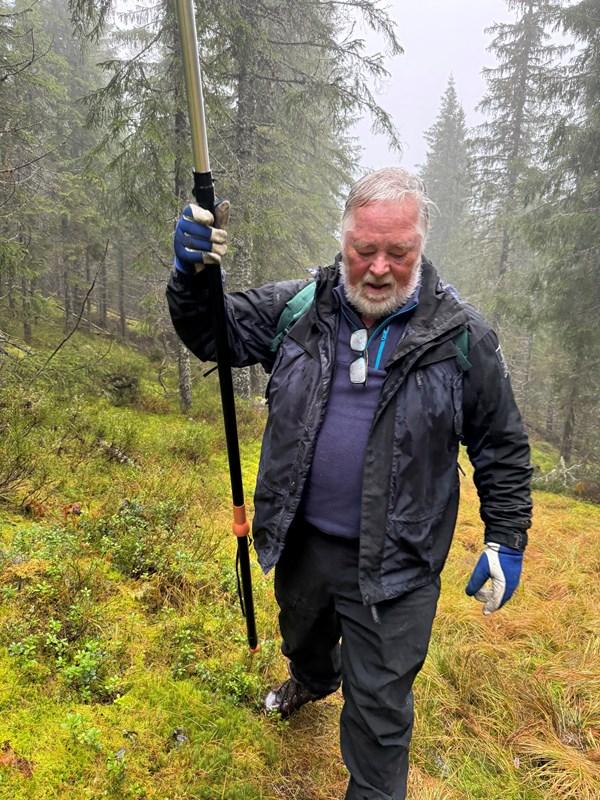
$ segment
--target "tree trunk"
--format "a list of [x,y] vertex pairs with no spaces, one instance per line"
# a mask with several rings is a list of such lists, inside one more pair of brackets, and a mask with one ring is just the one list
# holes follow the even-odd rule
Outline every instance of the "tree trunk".
[[125,339],[127,334],[126,311],[125,304],[125,266],[124,249],[122,243],[119,241],[118,264],[118,277],[117,284],[119,311],[119,333],[121,338]]
[[98,298],[98,322],[100,326],[105,328],[107,325],[108,299],[108,261],[106,257],[101,266],[99,275]]
[[25,276],[22,274],[21,281],[21,292],[22,296],[21,303],[21,308],[24,340],[28,342],[31,340],[32,333],[31,320],[31,306],[28,282]]
[[67,221],[64,215],[61,221],[61,239],[62,245],[60,257],[61,261],[61,272],[62,288],[64,311],[64,328],[66,334],[70,331],[72,312],[72,301],[69,278],[69,266],[66,253],[67,231]]
[[236,368],[232,370],[232,382],[235,393],[240,397],[245,399],[249,399],[251,395],[251,375],[249,366],[244,368]]
[[554,439],[554,429],[555,407],[555,399],[553,394],[549,395],[546,411],[545,430],[546,435],[552,442]]
[[9,266],[7,273],[7,277],[8,291],[7,289],[8,301],[9,307],[11,311],[16,311],[16,301],[14,289],[14,280],[15,274],[14,267]]
[[576,424],[576,412],[579,399],[579,394],[581,390],[581,383],[578,379],[581,374],[582,363],[583,361],[581,350],[579,347],[575,353],[572,375],[569,385],[569,390],[567,400],[565,418],[560,449],[560,454],[567,465],[570,464],[573,452],[574,437]]
[[65,255],[63,253],[62,258],[62,273],[63,293],[64,315],[64,327],[65,333],[69,333],[72,314],[71,301],[71,296],[68,278],[68,268]]
[[178,337],[178,373],[179,395],[180,406],[183,413],[187,413],[191,407],[192,403],[192,386],[191,375],[190,356],[189,352],[180,339]]
[[[235,249],[235,255],[232,266],[233,288],[240,291],[249,288],[251,284],[252,271],[250,250],[251,246],[251,236],[249,232],[242,241],[237,239],[233,242]],[[251,377],[250,368],[238,368],[232,370],[232,381],[235,393],[242,398],[248,399],[251,395]]]
[[[85,261],[85,275],[86,291],[89,292],[91,281],[91,258],[90,247],[89,244],[86,248]],[[91,293],[87,294],[85,316],[86,322],[85,329],[89,332],[91,332],[92,317],[92,310]]]
[[266,387],[267,377],[265,372],[261,365],[257,364],[249,368],[251,379],[251,385],[250,389],[252,398],[263,397]]
[[31,318],[32,318],[32,325],[36,325],[39,324],[40,318],[39,305],[36,311],[35,296],[39,289],[39,278],[36,274],[36,276],[32,277],[30,281],[30,296],[33,306]]
[[[257,72],[258,54],[253,33],[256,27],[255,12],[251,3],[242,3],[240,7],[242,23],[235,39],[235,57],[237,64],[237,109],[235,125],[235,151],[238,167],[237,176],[238,194],[237,199],[241,221],[234,246],[231,273],[233,289],[243,291],[252,287],[254,282],[253,256],[254,202],[251,192],[251,187],[255,176],[257,137],[256,115],[259,93],[256,76]],[[251,376],[247,368],[233,371],[234,389],[238,395],[248,398],[251,392]]]
[[[176,111],[174,121],[175,150],[174,171],[174,186],[175,196],[180,200],[180,208],[182,208],[188,195],[186,178],[183,173],[183,154],[189,146],[187,132],[186,118],[184,108],[185,100],[181,81],[176,79],[174,89]],[[187,413],[192,405],[192,384],[189,352],[178,337],[178,382],[180,407],[183,413]],[[180,55],[180,42],[177,27],[173,22],[172,31],[172,41],[174,52]]]
[[[505,223],[502,234],[502,242],[499,262],[498,267],[498,275],[500,279],[505,275],[508,263],[510,248],[510,238],[508,224]],[[511,196],[511,202],[514,202],[514,198]],[[514,192],[510,193],[514,195]]]
[[522,397],[520,405],[522,414],[525,416],[525,409],[528,399],[529,387],[531,376],[532,358],[533,352],[534,334],[530,333],[527,336],[526,352],[524,372],[523,380]]
[[573,441],[575,425],[575,407],[577,398],[576,387],[573,385],[569,393],[566,413],[560,450],[560,455],[568,465],[571,459],[573,446]]

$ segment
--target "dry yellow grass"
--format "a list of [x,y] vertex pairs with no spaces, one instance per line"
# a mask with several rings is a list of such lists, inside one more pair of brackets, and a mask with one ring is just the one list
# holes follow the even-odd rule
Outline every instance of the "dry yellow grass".
[[[428,659],[415,688],[417,710],[409,785],[409,800],[582,800],[600,800],[600,508],[563,497],[538,493],[535,499],[535,517],[521,586],[512,600],[500,613],[484,618],[479,604],[464,595],[464,587],[481,549],[482,531],[476,494],[468,478],[463,480],[463,498],[455,541],[444,573],[441,599]],[[339,757],[337,730],[340,700],[305,709],[282,734],[282,779],[274,788],[275,796],[313,800],[341,800],[345,792],[345,773]]]
[[[464,596],[463,588],[482,541],[477,498],[468,481],[464,481],[463,503],[455,542],[445,574],[445,586],[432,645],[432,656],[419,683],[419,694],[434,691],[428,703],[441,710],[455,731],[461,718],[460,736],[443,748],[453,763],[464,761],[471,742],[486,766],[478,782],[476,774],[465,780],[458,769],[448,782],[466,790],[468,798],[486,797],[484,773],[498,774],[504,797],[547,797],[556,800],[600,798],[600,765],[597,758],[600,735],[600,617],[598,613],[600,540],[600,509],[565,498],[540,494],[536,496],[535,517],[521,588],[506,608],[489,618],[483,618],[475,604]],[[439,726],[420,715],[418,722],[439,732]],[[415,756],[419,764],[419,725],[415,731]]]

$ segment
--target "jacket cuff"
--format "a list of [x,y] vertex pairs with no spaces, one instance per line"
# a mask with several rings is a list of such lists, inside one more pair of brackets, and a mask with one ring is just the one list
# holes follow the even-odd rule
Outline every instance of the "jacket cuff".
[[173,266],[170,273],[171,281],[175,284],[179,284],[187,289],[196,288],[206,288],[208,285],[208,280],[205,269],[197,273],[186,273],[182,272]]
[[528,534],[524,531],[510,531],[486,528],[485,530],[484,541],[486,544],[491,542],[510,547],[521,552],[525,550],[528,542]]

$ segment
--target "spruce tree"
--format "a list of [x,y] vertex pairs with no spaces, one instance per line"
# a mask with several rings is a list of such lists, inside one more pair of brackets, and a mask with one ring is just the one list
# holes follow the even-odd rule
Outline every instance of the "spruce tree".
[[[5,45],[0,63],[0,104],[3,110],[3,128],[0,139],[0,264],[15,308],[19,307],[26,339],[30,334],[43,295],[55,295],[64,306],[66,327],[71,324],[73,307],[83,295],[83,274],[80,270],[81,255],[97,236],[99,217],[94,215],[94,184],[83,176],[81,157],[93,143],[90,134],[84,130],[82,108],[77,104],[81,96],[91,90],[96,73],[82,54],[80,45],[72,36],[66,16],[66,3],[61,0],[41,0],[37,3],[5,3],[0,1],[0,42]],[[19,304],[14,298],[15,293],[21,295]]]
[[[374,3],[365,0],[349,5],[268,1],[257,5],[237,1],[226,5],[207,0],[198,11],[197,23],[202,55],[212,165],[219,195],[231,199],[233,211],[230,227],[231,252],[226,264],[232,275],[227,288],[245,288],[265,278],[285,277],[292,265],[311,264],[327,249],[331,250],[339,216],[338,201],[357,164],[357,151],[349,145],[347,131],[356,115],[370,109],[376,124],[395,140],[395,130],[388,115],[375,102],[367,80],[384,75],[381,56],[365,57],[363,41],[349,37],[340,44],[340,29],[352,30],[347,8],[364,15],[369,25],[383,33],[392,52],[400,52],[390,20]],[[156,251],[163,262],[170,258],[168,221],[176,218],[182,204],[174,188],[173,171],[175,163],[191,176],[190,156],[181,152],[181,137],[174,135],[181,93],[181,70],[173,37],[173,4],[166,1],[130,16],[133,25],[122,34],[117,56],[104,65],[110,80],[90,101],[90,121],[105,128],[105,143],[115,153],[110,164],[119,176],[118,188],[130,211],[138,215],[140,227],[152,224]],[[74,3],[76,23],[96,33],[98,29],[87,3]]]
[[552,42],[549,30],[556,20],[557,6],[552,0],[507,0],[508,8],[515,12],[516,18],[512,23],[496,23],[485,31],[494,37],[488,50],[497,57],[497,66],[482,70],[489,88],[478,108],[489,118],[477,129],[475,138],[479,207],[478,214],[484,225],[482,230],[495,277],[501,281],[513,262],[519,262],[522,256],[517,224],[528,204],[524,184],[530,166],[539,163],[551,120],[551,109],[547,102],[547,86],[557,59],[563,50],[562,46]]
[[451,76],[441,102],[440,111],[433,125],[424,135],[428,147],[425,164],[420,168],[420,176],[426,184],[429,196],[436,204],[431,213],[431,225],[426,247],[427,254],[439,268],[445,279],[468,291],[469,278],[467,250],[470,239],[471,220],[469,211],[472,191],[472,180],[470,172],[470,152],[464,111],[457,94],[454,80]]
[[600,19],[597,0],[584,0],[562,11],[561,22],[564,32],[574,39],[576,47],[570,62],[558,70],[549,86],[556,106],[555,123],[544,162],[536,173],[538,192],[535,208],[526,220],[530,244],[538,249],[543,259],[536,273],[536,287],[542,298],[541,314],[548,326],[551,350],[561,356],[554,372],[553,393],[557,393],[561,420],[559,439],[561,453],[567,463],[575,458],[597,463],[600,455],[600,436],[597,425],[600,393],[600,286],[598,279],[598,264],[600,260],[600,87]]

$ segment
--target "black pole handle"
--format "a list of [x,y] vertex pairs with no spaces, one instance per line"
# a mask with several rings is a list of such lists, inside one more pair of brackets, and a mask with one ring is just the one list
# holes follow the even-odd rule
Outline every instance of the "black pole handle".
[[193,194],[198,205],[212,213],[214,212],[215,202],[215,195],[214,184],[211,171],[205,172],[193,172],[194,182]]
[[[233,506],[233,531],[237,538],[238,558],[243,608],[246,620],[247,636],[250,652],[256,652],[258,645],[253,598],[248,538],[249,528],[246,515],[233,384],[230,363],[225,298],[220,265],[206,265],[211,300],[212,318],[227,450]],[[194,194],[197,204],[213,213],[215,205],[215,193],[211,172],[194,172]]]
[[225,302],[220,265],[210,265],[206,267],[208,272],[214,334],[228,458],[233,506],[233,530],[237,537],[240,574],[249,648],[252,653],[257,650],[258,646],[252,589],[248,541],[249,525],[246,519],[245,506],[233,386],[231,368],[229,362],[229,351]]

